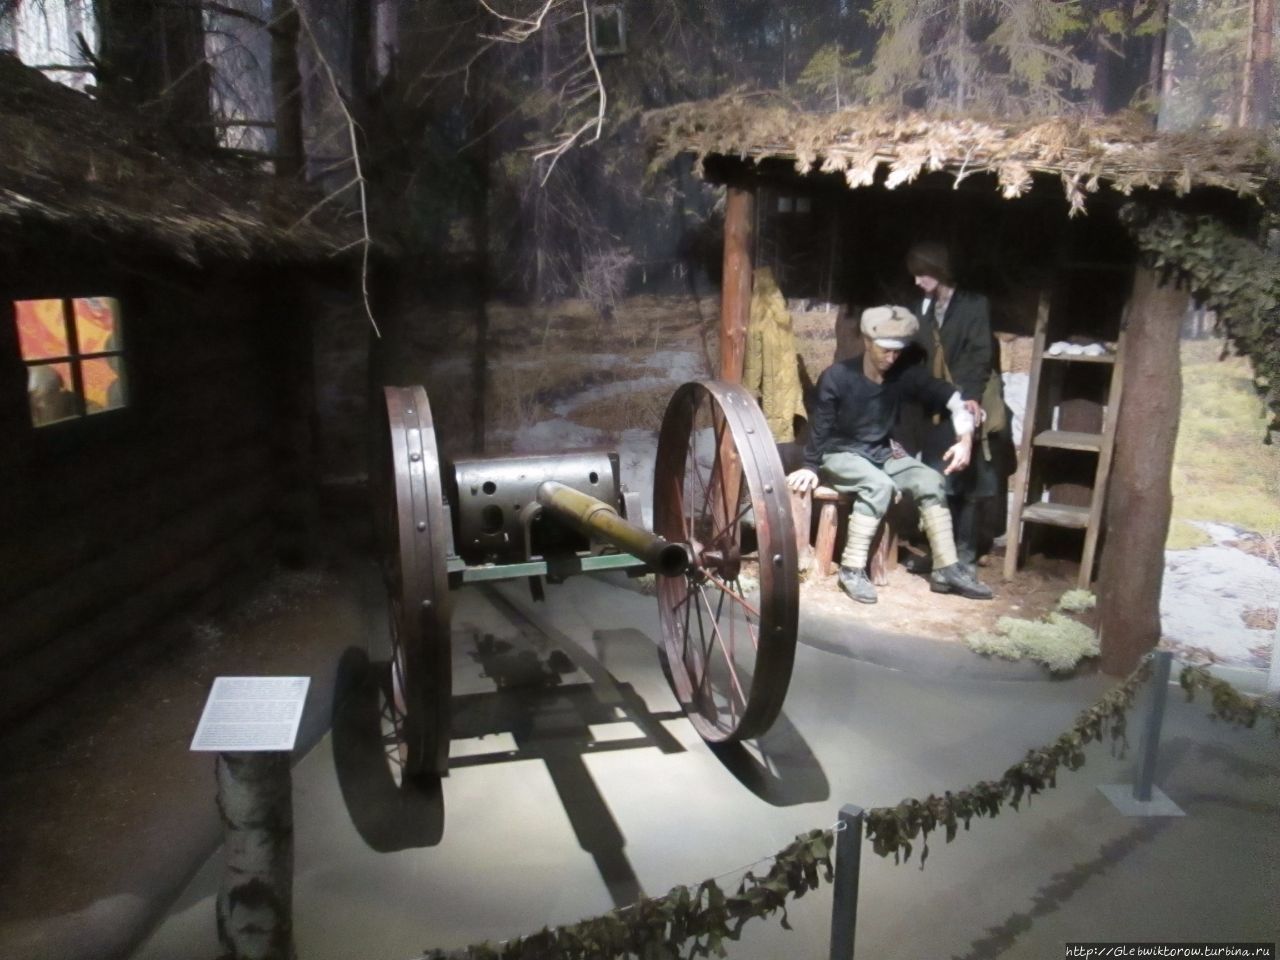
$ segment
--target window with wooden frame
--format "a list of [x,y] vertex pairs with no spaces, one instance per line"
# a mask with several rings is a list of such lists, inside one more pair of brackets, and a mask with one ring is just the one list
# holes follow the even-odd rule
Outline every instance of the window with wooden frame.
[[12,301],[21,354],[27,370],[28,395],[31,423],[37,428],[88,417],[125,407],[128,401],[125,373],[122,319],[119,301],[109,297],[81,297],[20,300]]
[[591,5],[590,10],[590,37],[592,52],[597,56],[621,55],[626,52],[625,20],[622,5],[614,3]]

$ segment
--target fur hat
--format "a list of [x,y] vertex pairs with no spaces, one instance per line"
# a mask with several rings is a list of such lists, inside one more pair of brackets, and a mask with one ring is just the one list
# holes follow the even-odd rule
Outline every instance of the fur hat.
[[918,320],[912,312],[903,307],[886,305],[869,308],[863,311],[860,324],[862,333],[873,340],[881,347],[902,350],[919,329]]

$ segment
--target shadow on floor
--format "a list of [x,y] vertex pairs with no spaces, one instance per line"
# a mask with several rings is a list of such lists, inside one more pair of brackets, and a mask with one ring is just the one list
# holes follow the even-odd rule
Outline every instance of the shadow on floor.
[[438,845],[444,834],[444,806],[440,780],[430,777],[399,784],[393,765],[388,760],[382,721],[381,675],[386,673],[387,663],[372,663],[363,649],[348,648],[340,659],[335,685],[331,743],[336,773],[342,795],[355,829],[372,850],[383,853]]

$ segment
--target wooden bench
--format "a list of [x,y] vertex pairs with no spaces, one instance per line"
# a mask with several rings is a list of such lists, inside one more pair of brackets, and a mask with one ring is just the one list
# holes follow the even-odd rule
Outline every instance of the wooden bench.
[[[836,551],[842,540],[855,497],[849,493],[841,493],[830,487],[820,485],[811,493],[799,494],[791,491],[793,516],[796,530],[798,548],[802,556],[809,548],[809,539],[812,526],[812,505],[815,501],[821,505],[812,550],[818,574],[824,577],[831,575],[838,565]],[[886,517],[880,524],[871,545],[868,566],[868,575],[874,585],[883,586],[887,584],[889,573],[898,567],[898,537],[890,518]]]

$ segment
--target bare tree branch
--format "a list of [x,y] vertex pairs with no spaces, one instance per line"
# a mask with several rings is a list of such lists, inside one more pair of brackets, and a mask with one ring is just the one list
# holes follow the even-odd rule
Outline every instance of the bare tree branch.
[[514,17],[500,13],[484,0],[477,0],[477,3],[493,16],[509,25],[497,34],[480,34],[486,39],[517,44],[525,42],[542,29],[546,16],[556,7],[562,4],[566,0],[544,0],[536,16],[529,18]]
[[362,169],[358,140],[358,127],[342,93],[335,74],[316,37],[301,3],[296,3],[295,7],[301,24],[324,71],[337,103],[344,116],[349,137],[352,159],[355,171],[353,182],[359,188],[359,209],[363,234],[358,242],[362,249],[361,280],[362,297],[367,316],[377,337],[381,338],[380,330],[372,310],[368,285],[369,263],[372,240],[369,225],[367,182]]
[[[575,131],[561,138],[558,142],[541,149],[535,153],[533,159],[537,162],[549,157],[550,161],[540,183],[545,185],[559,159],[585,134],[594,126],[596,131],[585,143],[593,143],[599,140],[602,132],[607,102],[607,95],[592,44],[590,13],[587,0],[581,0],[584,23],[585,47],[594,77],[595,91],[598,91],[598,102],[596,116],[583,124]],[[583,102],[589,98],[589,94],[574,103]]]
[[[287,230],[291,232],[308,220],[313,214],[345,192],[361,183],[361,178],[357,177],[352,179],[342,186],[327,193],[299,217],[295,221]],[[358,240],[346,246],[351,246],[364,241]]]

